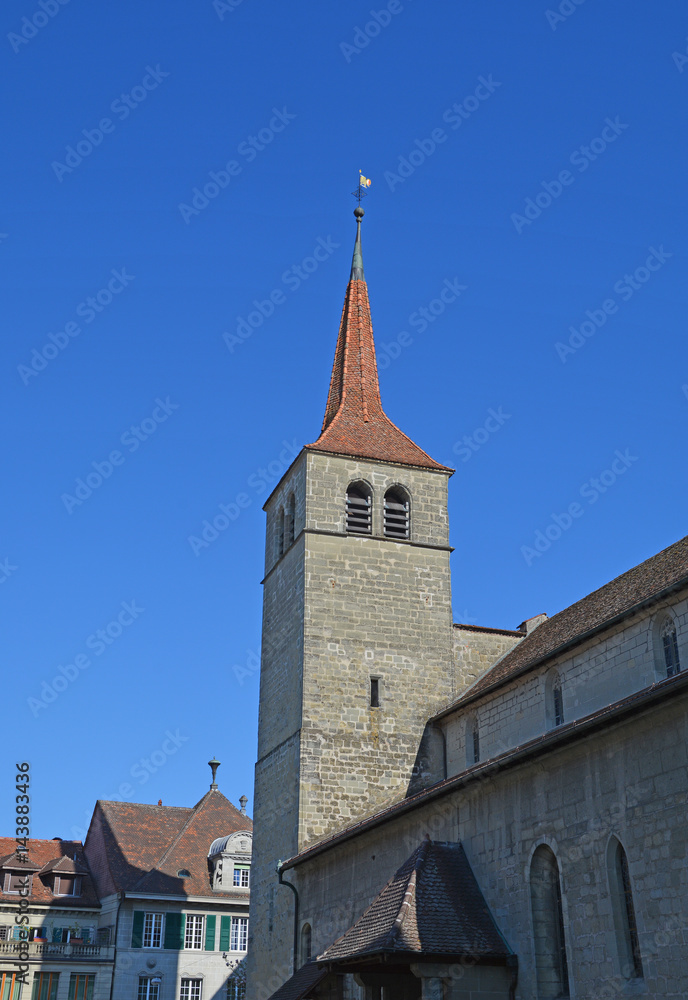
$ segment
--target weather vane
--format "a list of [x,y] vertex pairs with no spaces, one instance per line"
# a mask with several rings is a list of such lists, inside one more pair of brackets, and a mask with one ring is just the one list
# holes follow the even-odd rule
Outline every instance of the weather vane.
[[364,176],[359,169],[359,184],[356,190],[352,194],[357,200],[360,208],[361,199],[367,195],[369,186],[370,187],[372,181]]

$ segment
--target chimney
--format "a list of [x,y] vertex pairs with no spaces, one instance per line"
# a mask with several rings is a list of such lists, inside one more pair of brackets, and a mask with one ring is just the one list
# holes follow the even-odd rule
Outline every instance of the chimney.
[[545,612],[524,621],[518,626],[518,630],[528,635],[535,629],[545,621],[548,620],[548,616]]
[[242,795],[240,799],[241,810],[240,811],[241,815],[247,816],[246,807],[248,800],[246,796]]

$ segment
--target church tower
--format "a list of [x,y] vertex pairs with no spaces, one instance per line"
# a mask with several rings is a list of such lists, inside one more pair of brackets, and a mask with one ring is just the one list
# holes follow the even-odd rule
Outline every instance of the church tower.
[[346,291],[322,431],[316,442],[305,446],[265,504],[267,519],[258,752],[256,771],[249,958],[249,998],[256,1000],[269,996],[293,972],[294,898],[288,887],[278,884],[276,865],[312,843],[405,796],[412,784],[426,719],[454,696],[451,642],[451,597],[446,486],[452,470],[434,461],[389,420],[382,408],[361,242],[362,208],[356,208],[357,230],[350,279]]

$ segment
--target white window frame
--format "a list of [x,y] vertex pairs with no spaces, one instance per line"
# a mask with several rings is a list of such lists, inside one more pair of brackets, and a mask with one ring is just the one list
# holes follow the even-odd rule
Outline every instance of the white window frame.
[[230,939],[230,951],[237,952],[247,952],[248,930],[248,917],[231,916]]
[[[142,934],[142,948],[162,948],[164,940],[164,914],[160,912],[145,912]],[[154,942],[157,937],[157,943]]]
[[180,1000],[202,1000],[203,979],[199,977],[182,977],[180,984]]
[[[250,888],[250,871],[249,867],[243,867],[235,865],[233,869],[233,888]],[[237,880],[237,876],[239,876],[238,882]]]
[[[138,981],[137,996],[137,1000],[159,1000],[161,982],[159,976],[139,976]],[[141,991],[142,983],[146,983],[145,994]],[[153,978],[159,981],[153,982]]]
[[203,950],[204,942],[204,937],[205,919],[203,915],[195,914],[187,914],[185,921],[185,929],[184,946],[185,950]]
[[5,876],[3,888],[4,893],[8,894],[19,895],[20,891],[20,887],[14,890],[10,888],[12,878],[19,878],[24,879],[28,878],[28,890],[31,894],[32,887],[33,872],[25,874],[21,872],[12,871],[6,873]]

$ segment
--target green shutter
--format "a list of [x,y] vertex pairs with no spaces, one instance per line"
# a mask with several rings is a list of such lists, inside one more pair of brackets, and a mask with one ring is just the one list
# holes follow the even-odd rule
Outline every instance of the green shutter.
[[42,974],[36,973],[33,980],[32,995],[32,1000],[38,1000],[39,994],[39,988],[42,984]]
[[134,948],[142,948],[144,918],[144,911],[134,911],[133,918],[132,938],[131,947]]
[[185,914],[177,913],[172,912],[166,915],[165,922],[164,949],[182,950],[184,943]]
[[52,943],[61,943],[62,939],[62,928],[56,927],[54,925],[52,935]]
[[50,992],[48,1000],[57,1000],[57,991],[58,985],[59,973],[51,973],[50,988]]
[[86,975],[86,981],[85,1000],[93,1000],[94,985],[95,977],[94,975]]
[[205,950],[210,951],[215,951],[216,920],[216,915],[207,915],[206,920]]
[[220,933],[219,950],[224,951],[229,951],[230,938],[231,918],[227,916],[222,916],[220,923]]
[[77,974],[71,973],[70,978],[68,1000],[75,1000],[76,994],[77,978]]

